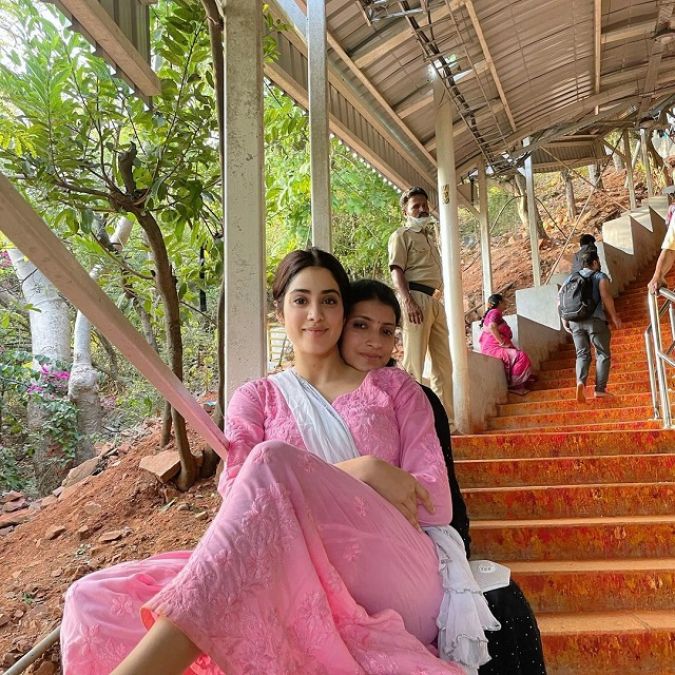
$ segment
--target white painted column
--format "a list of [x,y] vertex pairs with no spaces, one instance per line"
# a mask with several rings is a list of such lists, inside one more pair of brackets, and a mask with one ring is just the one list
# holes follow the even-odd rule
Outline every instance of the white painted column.
[[[525,170],[527,201],[527,207],[529,227],[529,233],[531,248],[531,254],[533,273],[533,286],[537,287],[541,285],[541,274],[540,267],[539,246],[537,228],[537,218],[536,201],[534,187],[534,177],[532,157],[530,153],[525,162]],[[527,147],[530,143],[530,138],[523,139],[523,145]]]
[[453,406],[456,426],[464,433],[471,431],[470,408],[469,404],[470,386],[464,315],[457,188],[455,165],[451,102],[441,80],[437,78],[434,82],[434,100],[436,116],[436,131],[438,166],[438,209],[440,221],[441,251],[443,271],[444,299],[453,369]]
[[625,158],[624,162],[626,169],[626,175],[629,198],[629,204],[631,211],[637,208],[635,191],[633,167],[629,134],[627,129],[624,129],[622,135],[623,139],[624,157]]
[[225,400],[227,405],[234,390],[245,381],[266,374],[266,338],[264,183],[262,32],[262,4],[248,0],[223,0],[225,92],[224,97],[224,148],[226,173],[224,179],[224,273],[225,295],[224,319],[225,341]]
[[491,247],[489,227],[489,215],[488,192],[486,169],[485,161],[480,163],[478,174],[479,198],[479,209],[480,215],[479,219],[482,275],[483,297],[486,304],[488,298],[492,293],[493,284],[491,262]]
[[641,128],[640,133],[641,140],[640,147],[642,155],[642,161],[645,172],[648,195],[649,199],[654,196],[654,192],[653,179],[651,171],[651,166],[649,158],[648,145],[648,133],[652,132]]
[[311,190],[312,244],[327,251],[331,251],[331,200],[330,177],[330,144],[329,135],[326,18],[325,0],[307,0],[308,84],[310,144]]

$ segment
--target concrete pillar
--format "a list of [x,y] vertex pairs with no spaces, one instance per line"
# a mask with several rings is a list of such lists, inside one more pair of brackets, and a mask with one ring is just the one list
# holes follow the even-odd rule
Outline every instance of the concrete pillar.
[[327,251],[331,251],[331,200],[330,177],[330,149],[328,115],[327,43],[326,34],[326,12],[324,0],[308,0],[307,7],[308,79],[309,121],[310,135],[311,196],[312,244]]
[[464,433],[471,431],[470,408],[469,404],[470,386],[464,315],[459,228],[458,199],[457,194],[452,119],[452,109],[450,99],[440,79],[435,79],[434,84],[434,99],[436,118],[436,131],[438,166],[438,190],[439,200],[438,207],[440,226],[445,308],[449,333],[449,341],[453,367],[453,390],[455,425]]
[[225,400],[227,404],[235,388],[246,381],[266,374],[266,327],[264,181],[262,31],[262,5],[248,0],[223,0],[224,28],[224,68],[225,72],[224,117],[223,121],[225,166],[224,191],[224,273],[225,295],[224,318],[225,342]]
[[640,135],[641,141],[640,146],[643,164],[645,172],[648,196],[650,198],[654,196],[654,188],[648,149],[648,134],[652,132],[645,129],[640,129]]
[[625,161],[627,186],[629,195],[629,204],[631,211],[637,208],[635,192],[633,165],[631,151],[629,134],[627,129],[624,129],[622,134],[623,140],[623,146]]
[[[527,198],[527,205],[532,264],[533,272],[533,286],[541,286],[541,279],[539,249],[537,226],[537,214],[536,201],[534,187],[534,180],[532,156],[530,153],[525,161],[525,171]],[[523,139],[523,144],[526,148],[530,143],[530,138]]]
[[482,270],[482,281],[484,302],[487,303],[487,299],[492,293],[493,284],[491,264],[491,247],[489,227],[489,215],[488,192],[486,169],[485,161],[480,163],[478,176],[479,194],[479,213],[481,258]]

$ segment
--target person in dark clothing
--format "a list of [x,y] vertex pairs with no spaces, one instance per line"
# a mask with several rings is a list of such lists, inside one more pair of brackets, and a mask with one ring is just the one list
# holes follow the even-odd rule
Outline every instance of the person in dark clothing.
[[[540,632],[533,611],[518,584],[512,580],[506,587],[485,592],[484,596],[493,615],[501,624],[500,631],[486,631],[491,660],[479,669],[479,675],[546,675]],[[368,370],[396,363],[390,358],[394,345],[393,326],[399,323],[401,310],[393,291],[386,285],[374,280],[361,280],[351,284],[350,291],[351,310],[344,329],[341,349],[344,359],[351,365],[360,370]],[[451,526],[459,533],[464,543],[467,559],[470,555],[469,517],[455,473],[449,419],[442,403],[430,388],[421,385],[429,400],[434,414],[435,429],[439,439],[447,468],[453,511]],[[373,302],[388,306],[393,310],[395,323],[380,325],[368,318],[368,304]]]
[[[485,592],[484,596],[491,611],[502,627],[500,631],[486,633],[488,640],[488,650],[492,658],[489,662],[478,669],[479,675],[545,675],[546,671],[540,632],[533,612],[524,594],[516,582],[511,580],[508,586]],[[467,559],[470,555],[469,520],[466,507],[456,479],[447,416],[439,399],[428,387],[423,388],[433,408],[436,432],[439,438],[448,470],[453,509],[452,527],[456,529],[464,541]]]
[[579,272],[583,268],[582,257],[587,252],[597,253],[596,240],[591,234],[582,234],[579,241],[580,245],[579,249],[575,254],[572,263],[571,273]]

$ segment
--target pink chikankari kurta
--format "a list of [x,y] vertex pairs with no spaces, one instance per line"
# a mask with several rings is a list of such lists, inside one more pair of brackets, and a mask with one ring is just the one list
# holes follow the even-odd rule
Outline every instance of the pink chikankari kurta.
[[[227,436],[230,442],[228,461],[219,486],[225,501],[194,552],[171,553],[98,571],[76,582],[67,592],[61,638],[65,675],[98,675],[110,672],[136,644],[158,615],[172,620],[204,653],[187,672],[202,674],[404,674],[464,673],[460,666],[440,661],[427,647],[437,637],[436,619],[443,594],[435,549],[429,537],[415,530],[391,504],[368,486],[308,452],[285,400],[272,382],[264,379],[245,384],[235,393],[228,410]],[[423,525],[446,524],[451,520],[451,504],[445,465],[434,429],[431,410],[420,387],[401,370],[390,368],[370,372],[357,390],[337,398],[332,405],[345,420],[361,453],[374,455],[408,471],[428,489],[436,509],[432,515],[420,507],[420,519]]]

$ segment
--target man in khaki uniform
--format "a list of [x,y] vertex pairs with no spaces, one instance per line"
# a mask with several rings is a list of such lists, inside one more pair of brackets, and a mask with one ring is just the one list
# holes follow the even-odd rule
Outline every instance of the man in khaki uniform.
[[394,285],[402,304],[403,323],[402,330],[404,354],[403,366],[418,382],[422,382],[425,359],[428,351],[431,363],[430,385],[445,407],[452,427],[454,422],[452,392],[452,367],[449,348],[447,323],[442,301],[442,272],[440,252],[434,227],[430,222],[427,193],[421,188],[414,187],[403,193],[400,202],[407,223],[391,235],[388,244],[389,265]]

